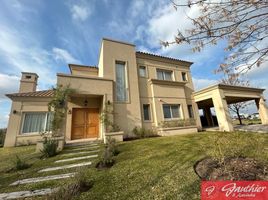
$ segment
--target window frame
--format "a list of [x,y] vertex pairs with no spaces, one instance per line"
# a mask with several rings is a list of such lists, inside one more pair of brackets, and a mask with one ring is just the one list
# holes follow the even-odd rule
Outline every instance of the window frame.
[[[160,68],[156,68],[156,77],[158,80],[169,81],[174,81],[174,71],[172,70],[164,69]],[[171,80],[166,79],[166,74],[164,73],[169,72],[171,73]],[[158,74],[159,70],[162,74],[163,75],[163,79],[159,79]]]
[[[22,116],[22,123],[21,123],[19,135],[25,136],[30,135],[38,135],[36,134],[40,135],[41,132],[42,132],[52,133],[52,130],[48,131],[46,131],[48,116],[49,113],[53,114],[52,113],[54,112],[44,111],[23,111],[22,114],[23,118]],[[44,113],[46,114],[44,126],[42,131],[39,132],[27,132],[23,133],[23,131],[25,119],[26,114],[30,114],[31,113]]]
[[[181,104],[162,104],[162,109],[163,117],[165,121],[171,120],[182,119]],[[169,109],[171,118],[165,118],[164,110],[164,106],[169,106]],[[172,106],[177,106],[178,108],[178,115],[179,115],[178,117],[174,117],[173,114],[172,110]]]
[[[114,78],[115,82],[115,86],[114,84],[115,89],[114,96],[114,102],[117,103],[129,103],[130,101],[129,83],[128,72],[128,62],[123,60],[114,60],[114,64],[115,74],[114,72],[115,80]],[[125,68],[125,81],[126,85],[125,83],[126,89],[125,87],[126,95],[126,99],[125,101],[121,101],[117,99],[117,93],[116,82],[117,78],[116,71],[116,66],[119,62],[119,64],[124,64]]]
[[[195,119],[195,114],[194,113],[193,107],[192,104],[189,104],[187,105],[188,113],[190,119]],[[191,107],[191,112],[190,111],[189,107]],[[192,117],[191,114],[192,114]],[[193,112],[191,113],[191,112]]]
[[[139,77],[143,78],[147,78],[148,77],[147,73],[148,75],[147,71],[147,67],[144,65],[139,65],[138,69]],[[141,76],[140,71],[140,70],[143,66],[144,67],[145,75],[143,76]]]
[[[188,81],[188,77],[187,72],[181,72],[182,80],[182,81],[187,82]],[[184,80],[184,78],[185,78],[185,79]]]
[[[152,117],[151,108],[151,104],[149,103],[144,103],[146,104],[142,104],[143,121],[145,122],[152,122]],[[145,116],[144,113],[144,105],[148,105],[149,107],[149,111],[148,112],[149,116],[149,120],[146,120],[144,116]]]

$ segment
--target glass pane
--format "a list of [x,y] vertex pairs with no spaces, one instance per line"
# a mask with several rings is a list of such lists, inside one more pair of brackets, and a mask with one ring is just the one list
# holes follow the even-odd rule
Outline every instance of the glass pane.
[[184,72],[182,72],[182,79],[183,81],[187,81],[186,73]]
[[163,111],[165,120],[167,118],[171,118],[170,106],[168,105],[163,105]]
[[116,63],[116,97],[117,101],[127,101],[127,97],[126,80],[126,76],[125,78],[126,73],[125,64],[121,63]]
[[162,80],[164,80],[164,76],[163,71],[159,70],[157,70],[157,79]]
[[192,105],[188,105],[188,109],[189,115],[190,118],[194,118],[193,108]]
[[172,72],[168,71],[165,71],[165,80],[172,80]]
[[139,75],[142,77],[146,77],[146,68],[144,66],[140,66],[139,69]]
[[144,120],[150,120],[150,106],[148,104],[144,104],[143,107],[144,116]]
[[51,131],[52,129],[52,122],[54,115],[52,112],[48,112],[50,113],[47,113],[47,118],[46,131]]
[[41,131],[44,131],[44,127],[46,118],[46,113],[25,113],[25,115],[23,127],[22,133],[43,132]]
[[179,111],[179,106],[177,105],[172,105],[171,108],[172,114],[172,118],[180,118]]

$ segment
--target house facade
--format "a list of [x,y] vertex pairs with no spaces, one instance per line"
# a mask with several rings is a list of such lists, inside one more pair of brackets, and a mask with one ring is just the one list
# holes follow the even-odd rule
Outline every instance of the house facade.
[[[100,47],[98,67],[84,66],[73,64],[69,64],[70,74],[57,73],[57,85],[68,86],[74,89],[74,93],[70,95],[67,104],[67,112],[62,132],[66,141],[93,139],[103,139],[106,133],[106,129],[100,119],[101,114],[106,105],[110,105],[113,109],[112,121],[124,132],[124,137],[127,137],[135,127],[142,127],[146,129],[156,129],[160,135],[169,135],[192,132],[196,132],[201,126],[197,105],[194,100],[193,95],[194,91],[190,68],[191,62],[136,51],[135,45],[119,41],[108,39],[103,39]],[[5,146],[15,146],[25,144],[34,143],[41,138],[40,133],[49,130],[52,113],[48,111],[48,102],[52,99],[54,91],[52,90],[36,91],[38,75],[34,73],[22,72],[19,92],[6,95],[12,100],[12,104],[5,142]],[[191,123],[179,128],[164,128],[163,124],[175,120],[191,120]]]

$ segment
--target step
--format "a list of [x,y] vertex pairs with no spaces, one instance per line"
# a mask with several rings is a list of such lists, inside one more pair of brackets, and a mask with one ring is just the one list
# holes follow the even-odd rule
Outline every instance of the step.
[[46,168],[38,171],[39,173],[44,172],[54,171],[63,169],[67,169],[79,167],[91,165],[93,163],[91,162],[84,162],[82,163],[74,164],[66,165],[55,167]]
[[85,151],[77,152],[63,153],[59,155],[61,156],[71,156],[83,154],[87,154],[99,152],[101,150],[93,150],[91,151]]
[[91,145],[86,145],[72,146],[65,146],[65,149],[73,149],[84,148],[88,148],[92,147],[99,146],[99,144],[89,144]]
[[15,186],[23,184],[34,183],[46,181],[53,180],[63,179],[67,178],[74,177],[74,175],[77,173],[68,173],[64,174],[54,175],[42,177],[31,178],[19,180],[9,185],[11,186]]
[[14,199],[23,199],[28,197],[41,196],[50,194],[56,190],[58,189],[44,188],[46,189],[42,189],[30,191],[20,191],[8,193],[4,193],[0,194],[0,198],[1,200]]
[[102,142],[99,140],[93,140],[79,139],[81,140],[76,140],[66,141],[65,147],[66,146],[80,146],[92,144],[99,144]]
[[95,158],[99,156],[95,154],[96,155],[92,155],[77,157],[67,159],[63,159],[55,161],[55,163],[59,163],[73,161],[86,159],[93,158]]

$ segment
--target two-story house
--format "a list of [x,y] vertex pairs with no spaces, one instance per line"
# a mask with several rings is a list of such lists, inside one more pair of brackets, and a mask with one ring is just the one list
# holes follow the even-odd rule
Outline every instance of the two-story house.
[[[75,89],[75,93],[71,94],[67,104],[67,112],[63,130],[65,141],[81,139],[103,139],[105,135],[105,129],[100,119],[101,113],[107,103],[113,106],[113,120],[121,129],[125,135],[130,134],[134,127],[143,127],[147,129],[157,129],[161,135],[177,134],[191,132],[197,132],[197,128],[201,127],[198,109],[192,94],[194,90],[190,70],[191,62],[136,51],[135,45],[119,41],[108,39],[103,39],[101,45],[99,56],[98,67],[69,64],[70,74],[57,73],[57,84],[69,87]],[[22,72],[19,93],[10,94],[6,95],[12,100],[12,105],[5,143],[5,146],[13,146],[28,143],[35,143],[40,137],[40,133],[49,130],[52,113],[48,111],[48,103],[53,96],[54,90],[36,91],[38,75],[34,73]],[[184,126],[179,128],[172,128],[164,130],[161,124],[166,121],[174,120],[191,119],[195,120],[195,125]]]

